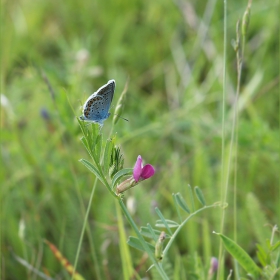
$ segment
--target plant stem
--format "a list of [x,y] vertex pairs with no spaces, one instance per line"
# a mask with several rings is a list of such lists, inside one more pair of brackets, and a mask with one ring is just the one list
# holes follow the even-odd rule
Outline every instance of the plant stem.
[[119,198],[119,203],[123,212],[127,219],[129,223],[132,227],[136,233],[138,238],[142,245],[145,251],[146,252],[153,263],[154,265],[157,269],[162,278],[163,279],[167,280],[169,279],[162,267],[162,265],[161,267],[155,258],[154,253],[155,252],[152,252],[141,234],[138,229],[137,225],[134,222],[131,216],[127,210],[121,198]]
[[94,184],[91,192],[89,201],[88,206],[86,212],[86,214],[84,218],[82,230],[80,236],[80,237],[76,254],[74,265],[74,270],[71,277],[71,280],[73,280],[73,278],[75,274],[76,268],[78,261],[79,256],[81,248],[82,242],[84,235],[88,219],[89,214],[91,207],[94,194],[98,179],[96,177],[94,183]]
[[[224,0],[224,34],[223,38],[224,40],[223,47],[224,51],[223,64],[223,82],[222,115],[222,145],[221,150],[222,148],[221,157],[221,198],[222,202],[226,202],[228,186],[227,187],[226,185],[224,190],[225,176],[224,160],[225,154],[225,110],[226,94],[227,86],[226,88],[227,80],[226,71],[227,63],[226,65],[227,51],[227,0]],[[223,274],[223,252],[222,241],[220,241],[219,248],[219,267],[217,275],[217,279],[222,279],[221,275]],[[223,232],[224,225],[225,219],[225,209],[223,209],[222,212],[221,222],[220,226],[221,226],[220,232]]]
[[172,235],[172,236],[166,246],[164,250],[163,251],[163,255],[167,254],[168,251],[175,239],[178,234],[182,228],[187,222],[188,221],[194,216],[200,212],[210,208],[218,207],[216,206],[218,205],[214,204],[212,205],[203,207],[192,213],[183,221]]

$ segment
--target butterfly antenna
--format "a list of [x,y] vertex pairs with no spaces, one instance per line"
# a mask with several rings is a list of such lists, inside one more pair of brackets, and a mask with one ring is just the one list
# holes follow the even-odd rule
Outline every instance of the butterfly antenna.
[[120,116],[121,115],[115,114],[113,115],[117,116],[126,121],[129,122],[129,120]]

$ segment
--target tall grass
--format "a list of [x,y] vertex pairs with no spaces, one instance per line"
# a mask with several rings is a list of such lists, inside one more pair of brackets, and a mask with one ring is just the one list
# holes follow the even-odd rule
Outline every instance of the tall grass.
[[[165,218],[176,220],[177,216],[172,194],[180,192],[188,204],[192,202],[188,185],[200,187],[209,205],[220,200],[225,187],[225,173],[229,161],[227,203],[222,224],[224,234],[237,242],[257,262],[255,242],[264,246],[264,239],[270,239],[273,225],[279,223],[279,91],[279,44],[278,3],[256,1],[252,2],[250,22],[243,55],[242,76],[236,65],[236,52],[230,42],[236,38],[236,23],[242,17],[247,5],[246,1],[232,1],[227,3],[227,26],[223,24],[224,15],[222,2],[144,1],[62,1],[3,1],[1,5],[1,172],[1,279],[35,279],[37,274],[19,262],[19,257],[38,270],[55,279],[70,279],[68,273],[56,259],[44,240],[52,242],[74,266],[80,239],[81,247],[76,270],[86,279],[128,279],[133,274],[136,279],[147,276],[156,280],[154,267],[146,273],[151,264],[146,255],[126,245],[127,237],[136,235],[121,213],[112,196],[78,160],[82,158],[90,160],[80,140],[82,133],[76,119],[80,114],[80,107],[90,94],[113,77],[117,85],[111,113],[115,107],[127,80],[129,80],[123,116],[130,122],[120,121],[113,127],[113,132],[124,156],[124,167],[131,168],[139,154],[156,168],[155,176],[125,193],[124,202],[134,201],[131,214],[138,226],[154,225],[158,218],[154,207],[160,208]],[[166,257],[173,279],[202,279],[207,276],[211,257],[218,257],[219,249],[224,250],[213,230],[219,231],[221,227],[221,210],[213,209],[196,216],[185,225],[176,238]],[[224,253],[224,273],[221,269],[219,279],[225,279],[234,265],[232,257]],[[102,129],[103,140],[111,136],[112,120],[110,116]],[[83,238],[81,232],[92,193],[92,201]],[[230,153],[232,127],[237,142]],[[227,41],[223,41],[223,27],[227,28]],[[236,104],[236,91],[240,96]],[[234,129],[234,119],[239,116]],[[225,46],[227,55],[226,62],[224,55]],[[227,83],[222,81],[226,73]],[[240,276],[246,273],[240,268]]]

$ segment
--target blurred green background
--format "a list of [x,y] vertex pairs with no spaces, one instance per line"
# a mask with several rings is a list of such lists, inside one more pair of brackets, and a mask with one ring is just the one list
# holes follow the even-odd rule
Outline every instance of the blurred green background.
[[[124,200],[129,197],[137,202],[134,217],[137,225],[155,224],[156,216],[153,207],[158,206],[167,218],[177,219],[171,193],[181,192],[188,202],[187,185],[198,186],[202,189],[208,204],[221,200],[221,148],[223,136],[227,159],[233,116],[237,77],[235,52],[230,42],[236,38],[236,21],[242,17],[247,5],[247,1],[229,1],[228,6],[227,77],[225,122],[226,132],[222,137],[223,48],[223,1],[146,0],[83,1],[3,0],[1,4],[1,185],[2,279],[35,279],[34,275],[15,260],[14,254],[56,279],[68,279],[68,275],[43,242],[44,238],[55,244],[68,260],[73,264],[84,217],[83,207],[87,206],[94,178],[78,160],[82,158],[90,159],[80,141],[81,132],[76,119],[81,113],[81,106],[87,97],[110,79],[116,79],[116,89],[111,114],[127,80],[129,81],[123,117],[130,122],[120,120],[113,129],[125,160],[125,167],[132,167],[138,155],[157,169],[155,176],[128,192]],[[233,238],[233,192],[237,194],[237,227],[239,244],[255,258],[256,232],[249,221],[248,194],[252,192],[260,202],[260,206],[267,223],[259,225],[270,239],[271,226],[279,221],[279,13],[279,1],[253,1],[247,38],[239,104],[237,177],[236,192],[232,172],[229,181],[228,205],[224,233]],[[101,279],[123,279],[114,200],[102,185],[98,185],[89,218],[89,223],[101,273]],[[211,233],[220,229],[221,210],[217,209],[202,214],[191,221],[177,239],[168,256],[172,265],[178,261],[185,265],[185,275],[191,272],[193,256],[200,255],[206,270],[209,262],[209,256],[218,256],[219,239]],[[77,270],[87,279],[97,279],[88,244],[88,236],[85,236]],[[143,255],[131,248],[133,263],[137,268]],[[112,115],[102,129],[105,139],[110,134]],[[139,272],[143,278],[149,266],[148,261],[140,266]],[[232,268],[232,261],[228,257],[227,268]],[[127,235],[134,235],[132,231],[127,225]]]

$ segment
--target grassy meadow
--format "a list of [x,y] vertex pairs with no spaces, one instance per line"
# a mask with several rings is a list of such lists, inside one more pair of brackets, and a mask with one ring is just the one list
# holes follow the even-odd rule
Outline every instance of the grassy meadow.
[[[245,269],[236,263],[214,231],[221,232],[238,243],[260,268],[264,267],[256,243],[266,249],[266,240],[272,240],[273,226],[280,223],[279,168],[279,1],[267,1],[253,0],[248,25],[241,22],[248,1],[228,1],[224,15],[224,1],[139,0],[93,1],[2,0],[1,5],[1,219],[1,279],[183,279],[226,279],[233,269],[232,275],[227,279],[249,279]],[[138,229],[149,224],[154,228],[158,219],[157,206],[166,219],[177,221],[188,216],[187,212],[177,208],[173,195],[179,192],[190,209],[204,208],[190,191],[198,185],[208,206],[220,201],[228,207],[206,208],[192,217],[181,229],[161,264],[169,278],[162,277],[154,267],[147,271],[152,264],[148,254],[127,245],[127,237],[136,235],[118,203],[118,199],[78,160],[83,159],[93,163],[81,140],[84,131],[98,131],[98,125],[82,126],[76,118],[81,115],[81,107],[89,96],[110,79],[116,79],[116,88],[110,111],[111,115],[104,123],[101,133],[104,141],[112,139],[121,152],[125,168],[133,168],[139,154],[146,164],[152,164],[156,171],[155,175],[125,192],[122,200]],[[50,245],[55,246],[80,275],[71,275],[55,256]],[[279,247],[269,257],[278,271],[260,279],[279,279],[280,252]],[[117,103],[127,83],[127,88],[122,105],[121,116],[126,119],[113,124],[115,110],[119,113]],[[210,260],[213,256],[219,260],[218,270],[211,272]],[[240,43],[237,48],[237,23],[240,19]],[[273,234],[273,244],[279,242],[279,230]],[[101,142],[101,152],[106,154],[105,147]],[[163,224],[158,230],[165,231]]]

